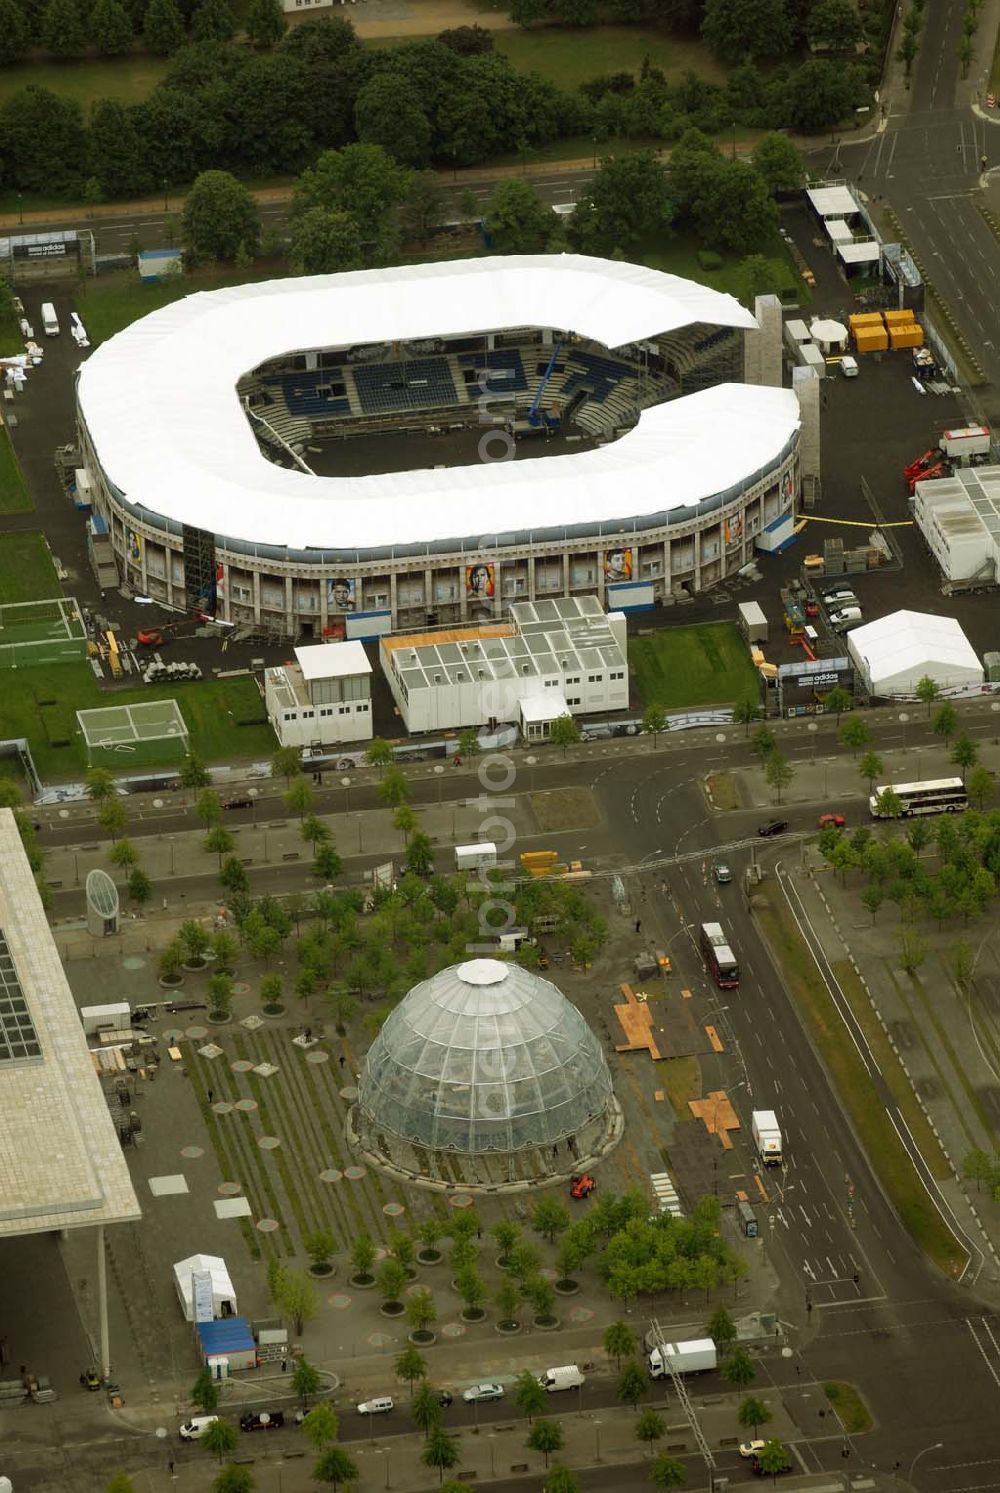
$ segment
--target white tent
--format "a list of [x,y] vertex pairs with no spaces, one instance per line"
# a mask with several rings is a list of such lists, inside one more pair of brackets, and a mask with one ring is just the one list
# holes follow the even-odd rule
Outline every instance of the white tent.
[[980,687],[985,679],[983,667],[956,619],[902,610],[850,631],[847,638],[849,653],[872,694],[893,697],[914,697],[918,681],[926,676],[934,680],[941,691],[962,692]]
[[212,1318],[237,1314],[236,1294],[224,1258],[202,1254],[196,1254],[173,1265],[173,1271],[177,1292],[186,1320],[193,1322],[196,1318],[195,1304],[196,1300],[195,1278],[206,1280],[211,1292]]

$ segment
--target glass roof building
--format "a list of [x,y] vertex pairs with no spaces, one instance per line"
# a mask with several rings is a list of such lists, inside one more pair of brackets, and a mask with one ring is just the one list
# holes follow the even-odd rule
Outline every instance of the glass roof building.
[[553,1146],[603,1122],[613,1099],[611,1077],[601,1046],[578,1010],[552,983],[517,965],[492,959],[476,959],[445,969],[414,987],[389,1017],[369,1051],[359,1083],[359,1108],[364,1127],[387,1140],[394,1138],[418,1147],[477,1156]]

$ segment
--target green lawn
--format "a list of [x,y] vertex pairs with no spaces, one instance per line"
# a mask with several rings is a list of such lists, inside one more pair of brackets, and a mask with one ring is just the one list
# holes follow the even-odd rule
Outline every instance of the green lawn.
[[19,602],[43,599],[62,595],[62,588],[43,537],[37,530],[21,533],[11,533],[0,536],[0,603]]
[[[699,244],[690,238],[679,237],[644,247],[638,257],[649,267],[690,279],[714,289],[732,294],[745,303],[748,299],[748,287],[744,259],[724,254],[721,269],[705,270],[698,259]],[[810,294],[784,250],[778,236],[764,254],[771,269],[774,291],[785,301],[806,304]]]
[[137,54],[113,59],[88,59],[61,63],[39,61],[6,66],[0,69],[0,104],[5,103],[10,96],[30,83],[79,102],[86,116],[92,102],[98,99],[111,98],[127,103],[140,102],[148,96],[167,71],[169,60]]
[[732,704],[747,695],[757,695],[757,680],[744,641],[733,623],[658,629],[652,636],[631,638],[629,642],[629,659],[640,698],[644,706],[653,703],[669,709],[715,704]]
[[[0,428],[0,513],[30,511],[34,506],[29,495],[6,430]],[[0,547],[5,547],[10,543],[10,539],[0,539]],[[2,548],[0,548],[0,572],[3,566]],[[4,600],[19,599],[23,598],[3,597]]]
[[549,28],[493,32],[495,49],[507,57],[522,72],[536,71],[564,89],[574,89],[584,82],[602,75],[625,71],[638,74],[645,59],[663,71],[671,82],[677,82],[688,69],[710,82],[724,83],[727,74],[701,42],[672,38],[654,27],[613,25],[588,28]]
[[[86,766],[82,737],[77,732],[75,711],[111,704],[146,703],[153,698],[176,698],[189,728],[192,750],[208,762],[267,756],[275,749],[274,735],[266,722],[239,726],[238,721],[263,717],[263,704],[252,679],[209,680],[179,686],[108,691],[100,689],[89,664],[61,664],[3,672],[0,676],[0,738],[27,735],[39,774],[50,781],[72,779]],[[121,769],[129,767],[127,754],[122,754]]]

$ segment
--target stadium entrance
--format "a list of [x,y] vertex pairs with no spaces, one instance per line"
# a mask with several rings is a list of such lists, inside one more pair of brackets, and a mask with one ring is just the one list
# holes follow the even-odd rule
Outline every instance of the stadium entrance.
[[68,230],[41,234],[20,234],[0,239],[0,271],[14,286],[87,273],[96,274],[94,235],[91,230]]

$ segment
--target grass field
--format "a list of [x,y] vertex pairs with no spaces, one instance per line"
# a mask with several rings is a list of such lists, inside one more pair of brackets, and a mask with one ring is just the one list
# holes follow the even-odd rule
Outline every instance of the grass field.
[[0,104],[6,103],[10,96],[29,84],[36,85],[80,103],[86,117],[92,101],[106,97],[130,104],[145,99],[168,70],[169,61],[144,54],[111,59],[90,59],[64,63],[39,61],[4,67],[0,72]]
[[[966,1264],[966,1254],[926,1192],[854,1045],[850,1041],[832,999],[794,922],[775,906],[755,908],[755,916],[783,972],[786,985],[833,1082],[862,1147],[896,1213],[917,1244],[944,1274],[955,1278]],[[922,1115],[911,1089],[905,1108],[900,1098],[907,1083],[883,1033],[885,1054],[880,1046],[874,1048],[877,1060],[909,1125],[912,1115]],[[945,1158],[925,1118],[921,1126],[911,1125],[915,1139],[935,1178],[950,1176]],[[852,1000],[853,1011],[860,1018],[865,1007],[872,1011],[866,999]],[[847,965],[837,966],[838,980]]]
[[[149,690],[101,691],[89,666],[84,663],[20,669],[4,673],[0,687],[0,738],[27,735],[39,774],[52,782],[77,777],[87,764],[82,736],[77,731],[75,711],[110,704],[148,703],[152,697]],[[189,730],[192,751],[208,761],[267,756],[274,748],[274,736],[266,722],[240,726],[237,721],[262,716],[263,708],[255,684],[248,678],[213,680],[157,689],[156,698],[176,698]],[[129,766],[128,753],[121,754],[122,771]]]
[[659,629],[652,636],[632,638],[629,642],[629,661],[643,705],[654,703],[669,709],[716,704],[733,704],[747,695],[757,696],[757,681],[745,644],[733,623]]
[[545,27],[528,31],[517,30],[493,32],[495,49],[507,57],[521,71],[539,73],[564,89],[574,89],[584,82],[602,75],[625,71],[638,74],[645,59],[663,71],[671,82],[677,82],[688,69],[710,82],[724,83],[727,74],[700,42],[673,38],[653,27],[633,26],[602,26],[590,28],[567,28]]
[[856,1388],[852,1384],[841,1381],[826,1381],[823,1386],[827,1399],[834,1408],[844,1430],[848,1435],[861,1434],[872,1429],[873,1421],[866,1405]]
[[[30,511],[34,506],[29,495],[18,463],[16,459],[6,429],[0,429],[0,513],[8,513]],[[3,597],[2,600],[21,599],[17,598]]]
[[0,542],[0,603],[17,602],[44,599],[62,594],[62,589],[43,537],[37,530],[21,533],[5,534]]
[[[745,303],[749,300],[749,288],[744,260],[733,256],[723,256],[723,265],[717,270],[704,270],[698,259],[699,244],[691,239],[681,237],[643,247],[641,261],[652,268],[687,278],[719,291],[730,293]],[[764,256],[772,270],[774,291],[785,301],[807,303],[810,298],[809,293],[783,248],[777,236],[775,242],[768,246]]]

